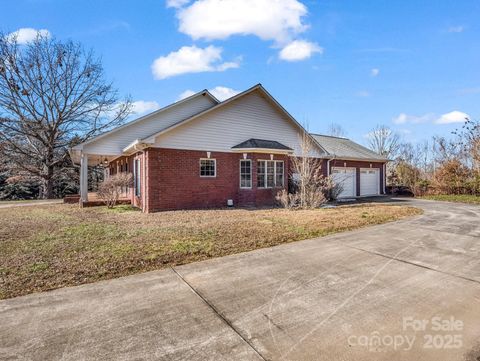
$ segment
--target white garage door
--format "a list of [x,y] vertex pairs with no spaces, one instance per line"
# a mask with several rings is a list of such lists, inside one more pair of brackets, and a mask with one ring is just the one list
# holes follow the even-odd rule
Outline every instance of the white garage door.
[[351,197],[356,197],[356,175],[355,168],[347,168],[333,167],[331,174],[333,179],[336,184],[342,184],[343,189],[339,196],[340,198]]
[[380,181],[380,174],[379,169],[375,168],[370,168],[366,169],[360,169],[360,195],[362,196],[375,195],[379,195]]

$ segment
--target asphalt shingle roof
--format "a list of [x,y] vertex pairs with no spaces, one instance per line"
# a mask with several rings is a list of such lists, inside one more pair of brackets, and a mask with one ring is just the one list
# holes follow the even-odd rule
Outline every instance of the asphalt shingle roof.
[[358,159],[386,161],[386,158],[371,150],[365,147],[346,138],[337,137],[322,135],[315,134],[311,134],[316,141],[331,155],[337,158]]
[[252,138],[232,147],[232,149],[235,148],[253,149],[256,148],[269,149],[288,150],[292,150],[292,149],[276,141],[268,140],[256,139]]

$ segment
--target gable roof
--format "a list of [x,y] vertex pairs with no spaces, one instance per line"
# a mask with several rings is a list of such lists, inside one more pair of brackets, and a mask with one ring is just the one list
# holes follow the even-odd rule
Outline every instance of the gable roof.
[[[142,142],[149,143],[154,143],[157,137],[174,129],[190,122],[198,118],[225,106],[255,91],[260,91],[274,106],[278,110],[283,114],[301,131],[311,136],[303,127],[260,83],[258,83],[252,87],[236,95],[221,102],[214,106],[194,115],[191,117],[176,123],[143,139]],[[318,142],[314,137],[311,137],[314,143],[323,153],[328,153]]]
[[232,147],[232,149],[254,149],[259,148],[264,149],[287,150],[292,150],[292,148],[290,148],[276,141],[250,138],[252,139],[250,139]]
[[100,134],[84,142],[72,147],[72,150],[81,150],[85,145],[90,144],[99,140],[108,135],[114,134],[114,133],[131,126],[142,122],[160,114],[172,108],[180,105],[190,101],[195,98],[199,96],[209,96],[217,105],[221,102],[206,89],[205,89],[190,96],[168,105],[124,124],[113,129]]
[[351,140],[346,138],[323,135],[315,134],[311,134],[322,146],[329,154],[336,158],[344,159],[349,160],[364,160],[387,161],[386,158],[371,150]]

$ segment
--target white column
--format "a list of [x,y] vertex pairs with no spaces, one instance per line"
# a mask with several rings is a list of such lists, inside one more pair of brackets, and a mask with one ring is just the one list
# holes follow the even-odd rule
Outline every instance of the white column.
[[80,168],[80,196],[82,201],[84,202],[88,201],[88,155],[82,153],[81,157]]

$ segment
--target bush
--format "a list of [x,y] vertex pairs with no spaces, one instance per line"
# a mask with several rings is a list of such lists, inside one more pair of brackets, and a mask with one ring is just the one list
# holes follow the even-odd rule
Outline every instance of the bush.
[[97,193],[100,198],[104,201],[108,208],[113,208],[116,204],[122,191],[127,187],[131,187],[133,183],[133,177],[131,173],[118,173],[108,178],[100,184]]
[[309,183],[303,185],[303,189],[301,188],[299,180],[292,179],[289,188],[290,192],[283,190],[277,193],[276,199],[282,207],[289,209],[300,208],[306,209],[313,208],[317,208],[326,203],[327,201],[336,200],[343,189],[342,185],[334,182],[332,177],[325,177],[319,174],[318,176],[312,177]]
[[436,171],[434,181],[436,190],[443,194],[462,194],[471,193],[472,189],[467,186],[470,179],[472,179],[470,170],[457,159],[453,159],[444,162]]

